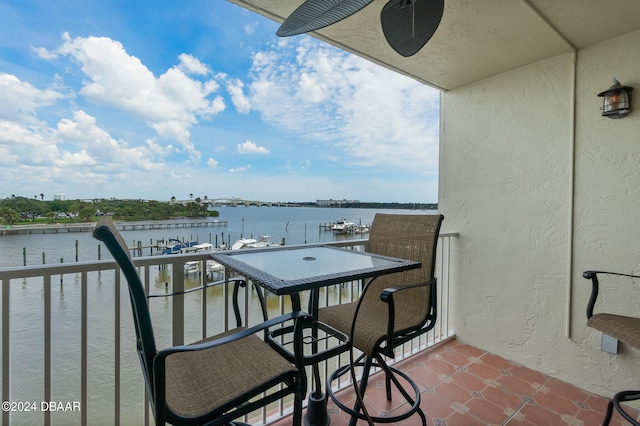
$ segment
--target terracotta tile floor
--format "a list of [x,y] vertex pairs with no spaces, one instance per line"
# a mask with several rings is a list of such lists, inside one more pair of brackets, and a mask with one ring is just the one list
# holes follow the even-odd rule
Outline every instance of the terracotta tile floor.
[[[399,363],[396,367],[408,374],[418,385],[421,390],[421,406],[427,417],[427,425],[446,426],[518,425],[531,426],[564,425],[579,426],[601,425],[609,399],[601,397],[465,344],[452,340],[435,348],[425,351]],[[365,398],[370,415],[381,416],[404,408],[398,404],[401,397],[394,395],[392,403],[386,401],[382,376],[372,376]],[[329,399],[328,408],[332,426],[348,425],[349,417]],[[409,426],[421,424],[419,416],[415,415],[406,420],[392,424]],[[622,425],[629,424],[616,412],[610,425]],[[344,402],[353,401],[353,391],[347,390],[340,394]],[[290,419],[282,419],[276,426],[290,425]],[[363,420],[357,425],[366,425]]]

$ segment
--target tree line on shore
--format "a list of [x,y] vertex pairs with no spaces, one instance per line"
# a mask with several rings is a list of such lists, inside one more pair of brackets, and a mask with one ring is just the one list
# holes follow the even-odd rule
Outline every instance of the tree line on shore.
[[10,225],[22,222],[36,222],[55,223],[93,221],[99,216],[111,216],[119,220],[159,220],[177,217],[195,217],[218,216],[218,211],[208,211],[208,204],[203,202],[199,197],[188,202],[180,203],[175,202],[175,197],[170,201],[101,199],[89,200],[58,200],[46,201],[35,198],[29,198],[17,196],[0,200],[0,222]]
[[[41,193],[40,199],[36,196],[32,198],[13,196],[0,200],[0,223],[11,225],[23,222],[61,223],[68,222],[94,221],[97,216],[109,215],[118,220],[160,220],[178,217],[201,217],[212,216],[216,217],[220,214],[214,210],[209,210],[209,201],[207,197],[194,199],[192,193],[189,201],[176,202],[176,197],[171,197],[171,201],[103,199],[83,200],[45,200]],[[437,210],[437,203],[402,203],[368,202],[354,202],[332,207],[351,208],[409,209],[422,210]],[[288,204],[309,207],[318,206],[315,202],[288,203]]]

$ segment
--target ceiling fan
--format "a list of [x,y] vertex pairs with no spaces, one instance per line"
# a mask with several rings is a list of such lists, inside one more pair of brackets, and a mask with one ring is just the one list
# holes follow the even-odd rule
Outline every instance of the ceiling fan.
[[[389,0],[383,8],[380,17],[382,30],[388,43],[396,52],[405,57],[411,56],[418,52],[431,38],[440,24],[444,9],[444,0]],[[320,29],[338,22],[359,11],[374,0],[306,0],[283,22],[277,31],[277,35],[283,37],[296,35]]]

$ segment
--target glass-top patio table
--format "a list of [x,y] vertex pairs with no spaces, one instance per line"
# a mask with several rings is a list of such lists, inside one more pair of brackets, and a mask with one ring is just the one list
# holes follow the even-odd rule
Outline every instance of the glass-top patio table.
[[[302,246],[289,246],[217,252],[210,255],[213,260],[249,279],[254,283],[277,295],[291,295],[294,309],[300,309],[298,293],[307,290],[311,290],[310,314],[317,319],[319,290],[323,287],[363,279],[374,279],[379,276],[421,267],[420,262],[383,256],[369,253],[323,245],[306,245]],[[305,425],[327,425],[329,421],[326,411],[326,401],[322,389],[316,358],[310,357],[313,368],[315,387],[310,396]],[[312,402],[322,408],[311,407]]]

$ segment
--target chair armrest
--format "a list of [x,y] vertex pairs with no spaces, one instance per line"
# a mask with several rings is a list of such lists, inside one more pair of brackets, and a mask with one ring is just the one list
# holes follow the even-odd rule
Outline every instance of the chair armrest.
[[419,284],[411,285],[406,285],[387,288],[382,291],[380,295],[381,300],[387,303],[393,303],[393,295],[398,292],[410,289],[415,288],[423,287],[436,284],[437,280],[435,277],[427,281],[423,282]]
[[589,270],[584,272],[583,273],[583,278],[592,280],[592,291],[588,302],[587,309],[587,319],[590,319],[593,315],[595,305],[599,292],[599,287],[598,274],[605,275],[610,275],[627,277],[632,278],[640,278],[640,276],[615,272],[600,271],[594,270]]
[[173,353],[203,350],[226,344],[233,341],[241,339],[284,322],[292,320],[312,321],[312,317],[308,314],[302,311],[296,311],[273,318],[251,327],[242,330],[236,333],[213,340],[196,344],[177,346],[158,351],[156,359],[165,358]]
[[405,285],[387,288],[382,291],[379,298],[384,302],[388,304],[388,317],[387,342],[388,356],[393,356],[392,352],[393,350],[389,343],[393,341],[395,325],[395,309],[394,294],[411,289],[429,286],[431,286],[431,303],[434,316],[436,315],[436,305],[435,301],[436,293],[436,287],[437,279],[433,277],[427,281],[418,284],[410,285]]

